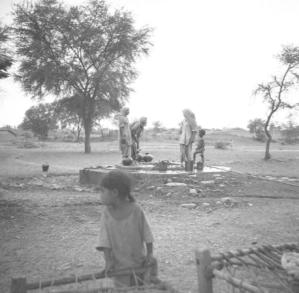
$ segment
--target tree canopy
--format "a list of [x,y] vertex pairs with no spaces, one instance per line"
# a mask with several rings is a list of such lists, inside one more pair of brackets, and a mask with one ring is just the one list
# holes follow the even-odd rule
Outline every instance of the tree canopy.
[[16,42],[17,52],[22,60],[17,77],[23,86],[24,90],[37,99],[41,99],[48,94],[53,94],[60,98],[67,96],[80,96],[82,100],[82,119],[85,131],[85,152],[90,153],[90,135],[93,124],[102,106],[111,105],[110,110],[117,110],[127,99],[131,90],[130,84],[138,76],[134,64],[139,56],[147,54],[151,45],[149,41],[151,30],[148,26],[137,30],[134,26],[134,21],[130,13],[122,10],[116,10],[112,13],[104,0],[94,0],[85,5],[79,6],[64,7],[62,3],[55,0],[41,0],[33,4],[20,4],[15,6],[14,13],[14,31],[16,35]]
[[57,122],[55,113],[55,109],[52,104],[48,103],[42,104],[42,103],[36,106],[33,106],[26,111],[25,116],[22,123],[21,123],[20,127],[25,130],[31,130],[34,134],[36,136],[40,138],[38,139],[45,139],[48,137],[48,133],[50,129],[55,129],[57,126]]
[[5,47],[5,43],[7,42],[8,38],[8,34],[9,28],[6,26],[0,26],[0,79],[8,77],[9,75],[7,71],[12,64],[12,59],[10,55],[8,53]]

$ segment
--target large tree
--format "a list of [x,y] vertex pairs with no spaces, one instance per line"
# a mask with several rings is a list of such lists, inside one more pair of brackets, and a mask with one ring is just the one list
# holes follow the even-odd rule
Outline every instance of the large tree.
[[273,75],[272,80],[267,83],[260,83],[255,91],[255,95],[262,95],[265,103],[267,104],[269,109],[264,125],[264,130],[267,138],[266,142],[265,153],[264,159],[267,160],[271,158],[270,150],[270,146],[272,139],[270,130],[271,120],[273,116],[278,110],[287,108],[292,109],[298,106],[299,103],[292,104],[288,102],[287,92],[297,83],[298,83],[299,75],[298,71],[299,67],[299,47],[286,46],[288,47],[284,47],[280,55],[277,56],[284,68],[281,76]]
[[17,78],[22,84],[25,90],[35,98],[41,99],[47,94],[53,94],[60,97],[79,95],[82,99],[83,119],[83,124],[85,132],[85,153],[90,153],[90,136],[93,124],[96,118],[96,109],[103,101],[114,104],[122,104],[128,97],[131,90],[130,83],[136,78],[137,74],[134,67],[137,57],[147,53],[151,44],[149,40],[151,29],[146,27],[139,29],[134,28],[134,21],[130,13],[122,10],[111,12],[104,0],[94,0],[85,5],[67,8],[56,0],[42,0],[31,5],[22,4],[16,6],[14,12],[14,30],[16,34],[17,51],[21,58],[21,64]]
[[12,64],[12,59],[8,52],[8,51],[5,47],[6,42],[8,41],[9,35],[9,28],[6,26],[1,26],[0,24],[0,79],[5,78],[9,76],[8,71],[7,71]]

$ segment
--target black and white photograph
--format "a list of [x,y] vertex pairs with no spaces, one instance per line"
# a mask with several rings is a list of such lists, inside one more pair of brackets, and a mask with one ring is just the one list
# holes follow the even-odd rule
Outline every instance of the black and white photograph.
[[299,293],[299,0],[0,0],[0,293]]

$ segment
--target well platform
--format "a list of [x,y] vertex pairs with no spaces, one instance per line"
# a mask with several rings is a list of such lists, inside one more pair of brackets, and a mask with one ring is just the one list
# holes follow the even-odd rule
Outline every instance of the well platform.
[[86,168],[80,170],[80,184],[86,185],[98,185],[101,181],[102,177],[110,171],[112,170],[119,169],[124,170],[131,174],[134,180],[143,181],[151,180],[152,183],[158,182],[163,183],[169,179],[173,179],[174,177],[185,178],[190,176],[195,177],[199,176],[202,174],[216,173],[220,173],[230,171],[230,168],[225,167],[221,166],[207,166],[201,171],[194,170],[193,172],[188,172],[183,169],[178,163],[174,163],[169,165],[166,171],[155,170],[155,163],[139,163],[141,164],[130,166],[117,165],[111,166],[102,166]]

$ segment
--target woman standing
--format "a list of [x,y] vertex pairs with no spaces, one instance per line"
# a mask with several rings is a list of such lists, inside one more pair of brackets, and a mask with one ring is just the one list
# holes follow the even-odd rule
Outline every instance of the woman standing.
[[192,143],[194,142],[195,138],[197,125],[196,124],[196,119],[194,114],[191,110],[187,109],[184,109],[183,112],[184,119],[182,123],[181,130],[181,135],[179,140],[180,146],[180,159],[182,167],[184,163],[184,162],[188,162],[192,160]]

